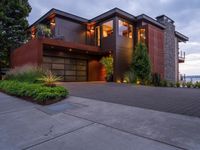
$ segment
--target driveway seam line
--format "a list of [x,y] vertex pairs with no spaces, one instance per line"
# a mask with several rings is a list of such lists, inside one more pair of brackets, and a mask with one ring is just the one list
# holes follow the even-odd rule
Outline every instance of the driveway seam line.
[[68,132],[66,132],[57,136],[51,138],[43,141],[41,142],[39,142],[35,144],[28,146],[22,149],[23,150],[27,150],[34,147],[42,144],[50,141],[55,139],[69,134],[77,131],[90,126],[96,123],[94,122],[93,122],[89,124],[76,129]]
[[82,117],[76,115],[66,112],[64,112],[65,114],[70,115],[74,117],[75,117],[86,120],[91,122],[95,122],[94,123],[102,125],[116,130],[130,134],[135,136],[143,138],[157,142],[170,146],[183,150],[188,150],[188,149],[178,146],[165,142],[158,140],[145,136],[130,132],[122,129],[118,128],[108,125],[106,125],[106,124],[95,121]]

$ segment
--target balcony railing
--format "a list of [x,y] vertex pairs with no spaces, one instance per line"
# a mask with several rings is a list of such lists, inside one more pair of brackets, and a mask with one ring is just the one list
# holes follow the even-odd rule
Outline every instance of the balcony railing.
[[180,51],[178,56],[179,62],[180,63],[184,63],[185,61],[185,52],[181,51]]

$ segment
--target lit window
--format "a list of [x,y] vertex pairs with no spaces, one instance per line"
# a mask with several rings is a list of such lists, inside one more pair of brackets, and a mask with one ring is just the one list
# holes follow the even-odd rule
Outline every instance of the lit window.
[[139,29],[138,32],[138,42],[145,43],[146,39],[146,36],[145,29]]
[[113,31],[113,21],[107,21],[109,22],[103,23],[102,27],[103,33],[103,37],[107,37],[111,35],[112,35]]
[[129,25],[128,23],[121,20],[119,20],[119,35],[127,37],[132,38],[133,32],[133,27],[130,23]]
[[97,26],[95,29],[95,41],[97,46],[100,46],[100,26]]

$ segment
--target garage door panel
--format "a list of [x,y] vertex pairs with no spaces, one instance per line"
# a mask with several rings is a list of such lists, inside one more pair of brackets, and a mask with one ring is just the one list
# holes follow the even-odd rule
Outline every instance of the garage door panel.
[[86,81],[87,79],[87,77],[85,76],[77,76],[77,81]]
[[58,76],[62,76],[64,81],[87,81],[87,60],[80,59],[74,58],[50,57],[44,56],[43,59],[44,65],[43,63],[43,68],[50,70],[56,75]]
[[52,69],[63,69],[64,71],[64,64],[52,64]]
[[74,76],[76,75],[76,71],[65,71],[65,75],[69,75]]
[[65,81],[76,81],[76,76],[65,76]]
[[77,70],[79,70],[86,71],[87,67],[88,66],[77,66]]
[[64,76],[64,70],[52,70],[53,74],[60,76]]
[[65,65],[65,70],[76,70],[76,65]]

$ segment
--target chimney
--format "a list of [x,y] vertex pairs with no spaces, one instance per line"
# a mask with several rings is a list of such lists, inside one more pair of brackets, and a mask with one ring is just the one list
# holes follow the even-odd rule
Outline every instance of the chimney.
[[160,23],[164,25],[171,24],[173,25],[174,23],[174,21],[170,18],[165,15],[161,15],[157,17],[156,16],[156,20]]

